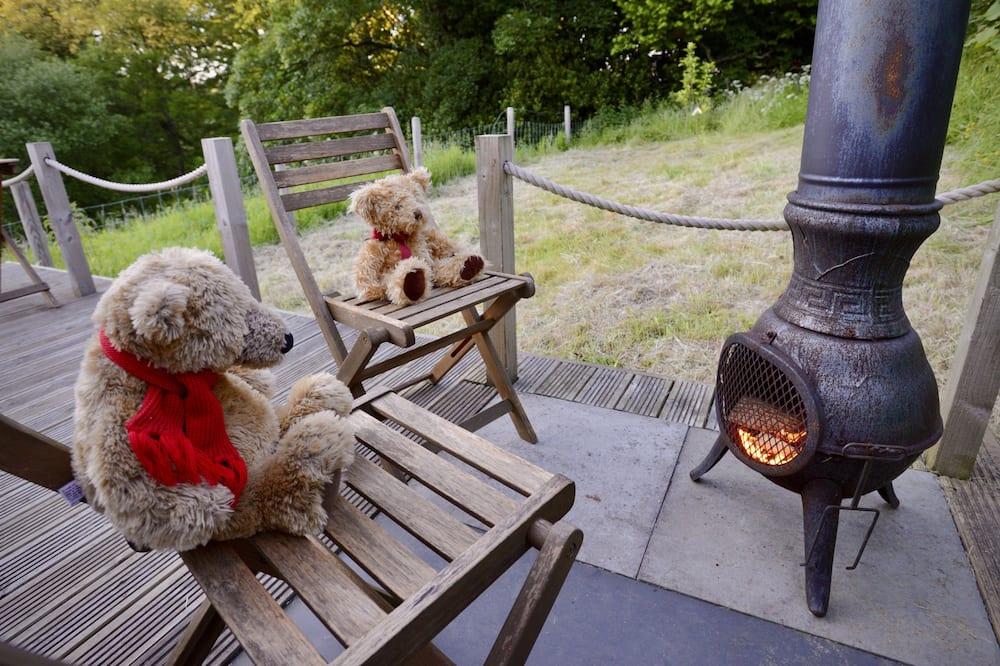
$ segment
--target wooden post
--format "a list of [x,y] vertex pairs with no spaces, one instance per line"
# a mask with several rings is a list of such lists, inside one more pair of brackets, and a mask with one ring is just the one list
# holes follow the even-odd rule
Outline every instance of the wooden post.
[[565,137],[567,144],[571,141],[571,110],[570,105],[564,105],[564,129]]
[[255,298],[260,299],[260,293],[250,241],[247,220],[232,141],[229,137],[203,138],[202,145],[217,224],[221,236],[226,263],[246,284]]
[[506,117],[507,133],[512,139],[515,139],[515,113],[513,107],[506,107]]
[[43,200],[49,221],[61,250],[63,261],[72,280],[74,293],[78,296],[85,296],[96,292],[92,274],[83,249],[79,232],[74,221],[69,199],[60,172],[45,163],[46,158],[55,159],[53,148],[49,142],[26,143],[26,147]]
[[48,244],[48,237],[44,230],[31,190],[30,184],[23,181],[10,186],[10,190],[29,246],[37,263],[43,266],[52,267],[53,263]]
[[411,119],[413,159],[414,166],[418,168],[423,166],[422,139],[422,132],[421,121],[419,117],[413,116]]
[[971,475],[1000,389],[1000,255],[1000,206],[998,206],[971,302],[959,340],[942,401],[945,429],[941,441],[927,453],[927,466],[934,471],[950,477],[967,478]]
[[[476,160],[480,245],[484,257],[497,271],[515,274],[513,201],[513,179],[503,171],[503,162],[513,160],[514,138],[511,134],[501,135],[481,135],[476,137]],[[490,332],[490,337],[498,352],[499,358],[511,380],[516,381],[517,371],[516,316],[512,308]]]

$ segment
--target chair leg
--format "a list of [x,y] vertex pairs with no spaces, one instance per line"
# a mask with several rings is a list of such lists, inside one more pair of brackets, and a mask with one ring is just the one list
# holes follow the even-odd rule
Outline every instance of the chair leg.
[[474,339],[484,363],[487,376],[493,384],[502,400],[509,401],[511,406],[510,416],[520,437],[524,440],[533,444],[537,443],[537,436],[521,403],[520,399],[498,357],[497,352],[487,332],[474,334]]
[[206,598],[198,608],[167,661],[170,666],[198,665],[204,662],[219,636],[226,627],[225,623],[210,602]]
[[381,345],[388,340],[388,333],[385,329],[377,328],[360,331],[356,340],[350,351],[338,369],[337,376],[351,391],[355,398],[359,397],[365,393],[360,376]]
[[549,527],[540,551],[486,661],[491,666],[525,663],[560,591],[582,543],[583,535],[579,529],[564,523],[558,523]]

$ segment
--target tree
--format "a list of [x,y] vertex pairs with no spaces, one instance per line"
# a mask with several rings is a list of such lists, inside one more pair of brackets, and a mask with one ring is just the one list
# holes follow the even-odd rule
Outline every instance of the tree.
[[[28,166],[25,143],[44,140],[52,143],[60,160],[89,171],[107,173],[116,156],[116,138],[129,129],[125,118],[110,111],[110,97],[96,76],[86,69],[45,54],[37,44],[17,35],[0,35],[0,94],[4,107],[0,119],[0,156],[21,158],[21,168]],[[73,200],[83,205],[101,200],[101,196],[89,187],[74,183],[68,183]]]

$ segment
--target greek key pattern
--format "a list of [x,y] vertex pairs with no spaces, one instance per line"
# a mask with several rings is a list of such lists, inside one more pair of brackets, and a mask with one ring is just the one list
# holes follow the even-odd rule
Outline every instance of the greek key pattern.
[[782,299],[786,307],[791,307],[818,318],[830,318],[881,325],[891,324],[905,319],[902,303],[902,287],[876,290],[849,287],[816,281],[794,273],[789,285]]

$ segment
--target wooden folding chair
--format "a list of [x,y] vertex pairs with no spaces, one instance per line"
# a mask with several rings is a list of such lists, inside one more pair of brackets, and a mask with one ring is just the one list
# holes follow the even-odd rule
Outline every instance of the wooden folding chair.
[[[428,374],[393,387],[397,390],[422,381],[439,382],[474,345],[483,359],[488,377],[501,400],[461,424],[472,431],[509,412],[520,437],[533,443],[538,440],[488,333],[519,300],[534,295],[532,278],[487,271],[472,284],[455,288],[433,288],[423,302],[401,307],[383,300],[366,302],[321,291],[301,250],[292,211],[345,200],[353,190],[375,179],[357,181],[360,176],[384,175],[389,171],[411,171],[406,144],[393,108],[387,107],[378,113],[256,124],[250,120],[242,120],[241,131],[278,233],[325,339],[340,368],[349,369],[342,375],[356,397],[364,393],[363,381],[442,348],[451,346]],[[416,345],[415,329],[461,312],[465,326],[433,340]],[[374,363],[373,356],[385,341],[409,350]],[[338,322],[360,332],[349,353],[337,328]],[[299,162],[298,168],[275,168]],[[310,189],[281,192],[298,186]],[[341,138],[327,138],[339,134],[351,134]],[[476,307],[485,304],[482,314]],[[265,142],[283,142],[264,146]]]
[[[570,479],[549,473],[385,389],[375,389],[357,400],[351,418],[362,446],[340,493],[333,484],[324,501],[330,517],[325,534],[341,552],[340,558],[317,538],[266,532],[246,540],[215,542],[180,555],[207,595],[170,657],[171,664],[197,664],[207,656],[222,630],[228,626],[250,658],[257,664],[319,664],[325,662],[254,575],[260,572],[286,581],[345,648],[333,664],[451,663],[430,641],[532,547],[540,550],[491,650],[487,664],[514,664],[526,661],[582,543],[582,532],[561,520],[573,504],[575,489]],[[0,468],[55,490],[70,479],[67,449],[0,416],[0,435],[8,445],[0,448]],[[414,537],[441,558],[431,565],[393,535],[394,524]],[[446,502],[437,501],[382,469],[377,460],[388,462]],[[462,463],[434,454],[389,425],[399,425],[437,446]],[[469,525],[472,518],[487,527],[483,534]],[[370,583],[358,573],[359,568],[376,583]]]

